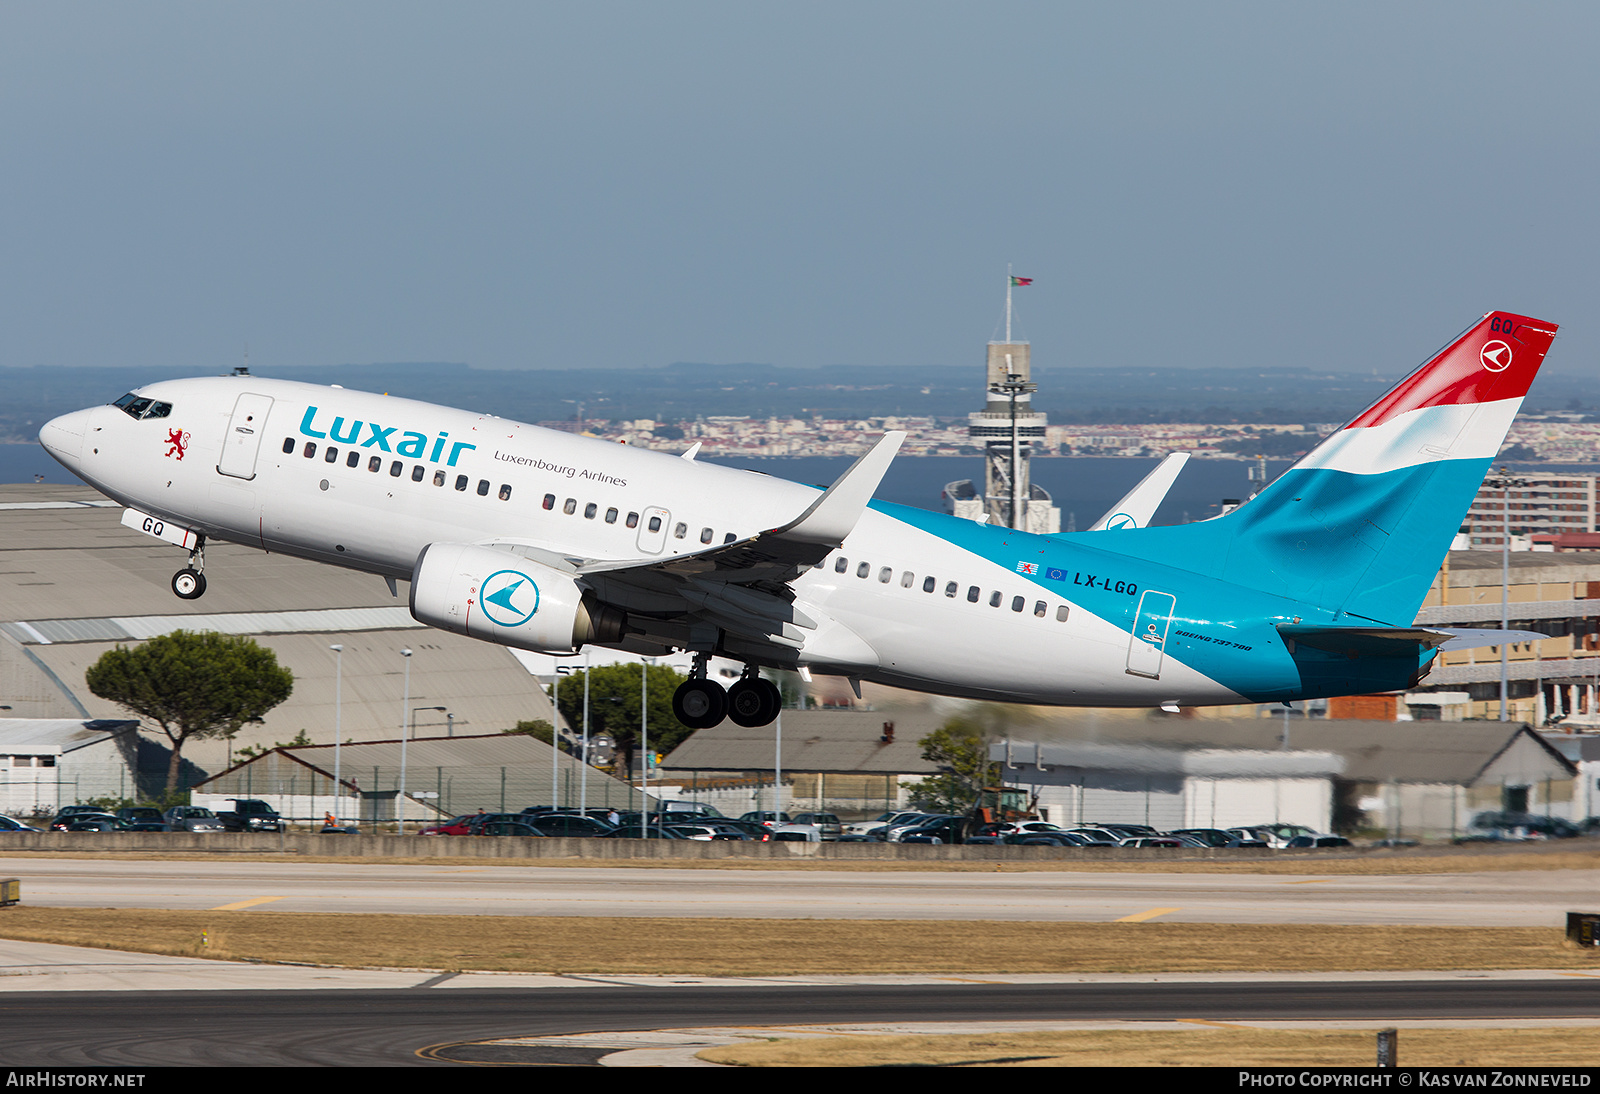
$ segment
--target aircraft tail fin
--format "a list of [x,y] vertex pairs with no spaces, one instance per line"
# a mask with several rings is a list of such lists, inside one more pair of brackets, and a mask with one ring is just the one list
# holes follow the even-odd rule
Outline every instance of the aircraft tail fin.
[[[1498,311],[1489,313],[1240,508],[1215,521],[1136,533],[1163,561],[1367,620],[1410,625],[1556,334],[1556,324]],[[1134,547],[1114,536],[1115,551]]]

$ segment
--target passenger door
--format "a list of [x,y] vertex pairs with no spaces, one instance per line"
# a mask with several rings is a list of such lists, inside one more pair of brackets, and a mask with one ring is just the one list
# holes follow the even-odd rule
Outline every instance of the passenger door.
[[1164,651],[1175,606],[1175,597],[1170,594],[1146,590],[1142,595],[1128,650],[1126,668],[1128,674],[1159,680],[1164,657]]
[[239,396],[230,420],[217,467],[219,474],[251,481],[256,475],[255,466],[268,412],[273,404],[273,398],[251,393],[246,393]]

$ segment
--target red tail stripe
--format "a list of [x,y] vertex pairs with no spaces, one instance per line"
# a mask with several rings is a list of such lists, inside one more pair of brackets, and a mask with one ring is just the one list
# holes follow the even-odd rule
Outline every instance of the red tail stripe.
[[1403,413],[1425,407],[1481,403],[1525,396],[1559,328],[1554,324],[1505,312],[1492,312],[1438,355],[1412,373],[1351,422],[1345,428],[1376,426]]

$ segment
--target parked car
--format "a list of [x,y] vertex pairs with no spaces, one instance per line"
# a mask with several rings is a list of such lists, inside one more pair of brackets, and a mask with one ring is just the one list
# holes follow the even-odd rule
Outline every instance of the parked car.
[[158,831],[163,832],[172,830],[159,810],[148,806],[121,807],[113,815],[129,825],[129,830],[142,831]]
[[65,818],[62,830],[69,832],[116,832],[132,830],[132,826],[112,814],[101,812],[97,813],[80,813],[72,814]]
[[1286,842],[1285,847],[1289,849],[1348,847],[1354,846],[1349,839],[1340,836],[1324,834],[1297,835]]
[[545,814],[532,818],[540,833],[546,836],[586,837],[603,836],[613,830],[614,826],[594,817],[577,814]]
[[5,815],[0,815],[0,833],[13,832],[38,832],[43,830],[23,824]]
[[223,824],[210,809],[196,806],[174,806],[161,815],[171,831],[212,832],[220,832],[225,830]]
[[843,826],[836,814],[817,812],[807,812],[794,815],[792,823],[799,824],[815,825],[819,827],[822,840],[826,842],[838,841],[843,832]]
[[263,800],[246,798],[235,798],[223,800],[223,807],[216,810],[216,816],[228,831],[273,832],[283,832],[286,827],[279,813]]

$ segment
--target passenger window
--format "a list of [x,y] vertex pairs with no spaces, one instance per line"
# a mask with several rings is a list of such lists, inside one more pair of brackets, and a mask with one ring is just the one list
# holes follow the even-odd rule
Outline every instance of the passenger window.
[[955,598],[958,592],[958,583],[952,581],[947,584],[945,588],[945,595],[949,598]]
[[936,579],[931,576],[924,579],[923,588],[924,593],[932,593],[936,586]]
[[282,450],[284,454],[292,454],[295,447],[295,439],[292,437],[287,437],[283,443]]
[[399,477],[403,472],[404,468],[403,461],[392,461],[389,471],[391,477]]
[[[639,514],[636,512],[628,512],[625,523],[627,528],[632,529],[637,528],[639,521]],[[659,527],[659,519],[657,522],[657,530]]]
[[892,567],[886,566],[879,571],[879,578],[880,583],[889,583],[893,576],[893,572]]
[[1012,601],[1011,608],[1014,612],[1022,612],[1025,606],[1025,597],[1021,596],[1015,596]]
[[303,449],[303,456],[308,459],[313,458],[317,449],[316,443],[307,441]]
[[446,482],[446,473],[442,470],[436,470],[433,477],[433,485],[437,487],[443,487]]
[[1056,617],[1059,622],[1066,622],[1069,616],[1070,610],[1068,605],[1063,604],[1057,607]]
[[[652,533],[660,532],[662,527],[662,520],[660,516],[652,516],[647,524],[648,531]],[[678,528],[677,538],[683,538],[683,532],[686,526],[679,523]]]
[[489,480],[479,480],[476,491],[479,496],[485,496],[489,493],[490,485]]
[[858,578],[865,579],[870,574],[870,564],[864,561],[857,566],[857,574]]
[[346,463],[347,467],[353,469],[358,467],[360,463],[360,457],[359,452],[352,450],[348,453]]
[[424,478],[426,474],[426,470],[424,466],[419,464],[413,466],[411,477],[412,481],[417,482],[421,482]]
[[700,542],[703,544],[708,544],[712,542],[714,532],[712,528],[708,527],[702,529],[700,536]]
[[737,537],[736,537],[735,533],[729,532],[724,535],[723,543],[728,544],[733,543]]
[[[687,524],[683,522],[676,523],[673,535],[677,539],[685,539],[687,532]],[[650,530],[654,531],[658,529],[653,528]]]
[[330,463],[336,463],[338,460],[338,448],[330,445],[325,451],[325,462]]
[[542,503],[543,510],[553,510],[555,504],[556,498],[554,494],[545,494]]
[[914,583],[914,573],[907,571],[902,574],[901,582],[902,588],[911,588]]
[[605,516],[605,522],[609,524],[615,524],[619,515],[619,510],[613,507],[607,509]]
[[834,568],[836,573],[843,574],[848,570],[848,561],[846,557],[840,556],[837,560]]
[[577,505],[576,500],[572,498],[567,498],[563,505],[563,512],[566,516],[575,514]]
[[1035,616],[1039,618],[1045,618],[1047,614],[1047,604],[1043,601],[1036,601],[1034,611]]
[[1002,601],[1003,596],[1000,591],[994,591],[990,598],[989,605],[992,607],[999,607]]
[[585,507],[584,514],[585,519],[594,519],[598,511],[598,507],[596,503],[587,503]]
[[455,480],[453,488],[457,491],[465,491],[469,483],[469,478],[465,475],[458,475]]
[[509,501],[512,494],[512,487],[508,484],[502,484],[499,489],[498,494],[499,501]]
[[375,473],[380,470],[382,461],[380,457],[376,456],[372,456],[369,460],[368,465],[368,472]]
[[968,589],[966,599],[970,602],[974,603],[978,602],[980,595],[980,589],[976,586],[972,586]]

